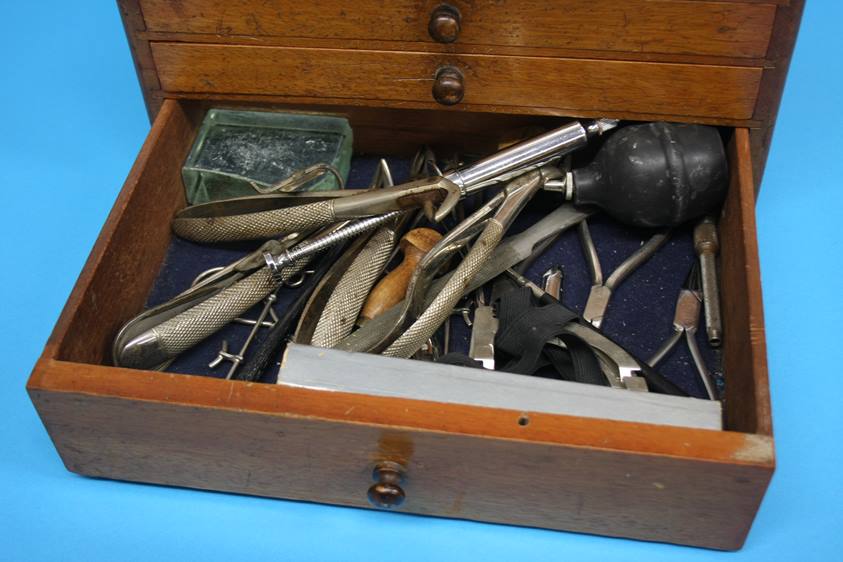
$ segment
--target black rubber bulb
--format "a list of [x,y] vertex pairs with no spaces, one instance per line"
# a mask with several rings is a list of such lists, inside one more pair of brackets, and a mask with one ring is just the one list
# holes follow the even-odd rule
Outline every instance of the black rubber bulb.
[[598,152],[590,165],[573,171],[573,199],[575,203],[596,205],[621,222],[637,226],[652,227],[674,226],[706,214],[722,202],[728,185],[728,168],[723,144],[718,129],[708,126],[654,122],[626,127],[615,131]]

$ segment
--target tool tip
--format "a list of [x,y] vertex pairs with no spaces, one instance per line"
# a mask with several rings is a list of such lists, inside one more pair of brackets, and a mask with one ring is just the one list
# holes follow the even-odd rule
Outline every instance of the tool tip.
[[610,130],[615,128],[620,124],[620,120],[616,119],[600,118],[602,119],[597,119],[588,124],[587,128],[588,136],[599,136]]
[[721,346],[722,340],[722,335],[719,329],[712,327],[707,328],[707,332],[709,343],[712,347],[717,348]]

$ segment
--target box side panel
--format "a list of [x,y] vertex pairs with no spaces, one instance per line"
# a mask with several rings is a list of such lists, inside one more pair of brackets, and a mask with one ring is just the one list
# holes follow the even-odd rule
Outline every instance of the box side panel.
[[768,63],[764,73],[755,112],[755,119],[763,123],[760,128],[752,130],[751,138],[754,181],[757,195],[763,175],[782,95],[804,8],[804,0],[792,0],[786,5],[778,6],[767,56]]
[[[386,459],[407,466],[406,501],[401,511],[424,514],[583,532],[724,549],[740,548],[768,483],[771,469],[764,465],[699,461],[663,456],[423,430],[384,425],[342,422],[310,417],[218,409],[32,388],[30,394],[68,470],[91,476],[364,507],[373,465]],[[770,443],[762,439],[756,442],[761,458],[769,453]]]
[[759,259],[758,255],[754,192],[748,130],[737,129],[729,148],[731,183],[720,221],[721,252],[719,265],[724,326],[723,356],[726,381],[725,422],[730,430],[767,435],[772,435],[772,427]]
[[45,355],[80,362],[101,363],[110,361],[110,343],[120,326],[132,312],[141,309],[165,254],[170,237],[170,218],[185,204],[180,172],[181,164],[192,142],[195,124],[179,102],[167,101],[158,115],[151,131],[114,205],[46,347]]

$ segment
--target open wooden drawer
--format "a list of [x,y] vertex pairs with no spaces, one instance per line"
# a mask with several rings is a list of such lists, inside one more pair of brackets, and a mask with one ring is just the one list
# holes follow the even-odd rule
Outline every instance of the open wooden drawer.
[[[729,549],[741,547],[772,474],[774,465],[748,129],[735,128],[729,147],[731,186],[720,221],[722,290],[724,323],[725,431],[702,430],[310,390],[174,374],[109,367],[110,345],[119,327],[142,308],[170,242],[170,217],[185,204],[180,169],[208,103],[202,101],[165,99],[154,125],[28,384],[29,393],[68,470],[85,475],[365,507],[374,465],[393,460],[407,467],[403,511]],[[357,151],[408,154],[421,143],[449,134],[449,142],[480,149],[496,140],[495,134],[517,126],[555,123],[548,117],[325,105],[320,110],[344,113],[354,125]]]

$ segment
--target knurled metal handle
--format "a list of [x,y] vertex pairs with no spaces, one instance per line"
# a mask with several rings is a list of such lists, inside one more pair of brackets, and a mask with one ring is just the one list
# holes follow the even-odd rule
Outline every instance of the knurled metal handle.
[[201,243],[211,243],[274,238],[287,233],[307,231],[336,222],[333,201],[328,200],[291,207],[236,215],[212,217],[176,217],[173,222],[173,231],[182,238]]
[[337,344],[351,332],[360,311],[371,289],[386,266],[392,252],[396,236],[395,229],[381,226],[372,236],[343,275],[328,300],[315,328],[310,344],[317,347],[329,348]]
[[448,318],[473,278],[489,258],[503,236],[504,228],[496,219],[490,219],[481,235],[445,285],[428,307],[410,327],[383,352],[384,356],[408,358],[421,348],[424,344]]

